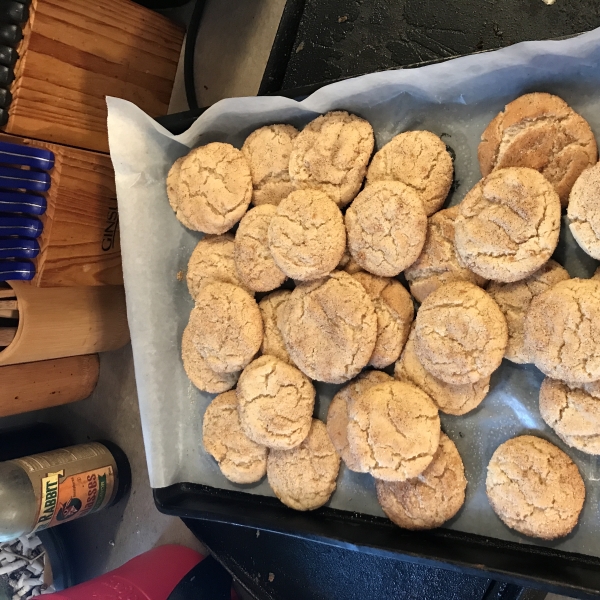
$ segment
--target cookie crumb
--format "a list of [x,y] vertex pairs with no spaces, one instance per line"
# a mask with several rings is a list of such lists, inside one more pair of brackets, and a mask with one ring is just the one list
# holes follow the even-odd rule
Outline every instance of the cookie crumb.
[[273,582],[275,577],[276,576],[272,573],[269,573],[268,580],[269,582]]
[[176,276],[177,280],[177,281],[181,282],[185,278],[185,274],[184,271],[180,270],[181,271],[178,271]]
[[296,54],[297,53],[301,52],[304,48],[304,41],[303,41],[297,46],[296,50]]
[[338,23],[343,23],[347,21],[349,16],[345,15],[338,18]]

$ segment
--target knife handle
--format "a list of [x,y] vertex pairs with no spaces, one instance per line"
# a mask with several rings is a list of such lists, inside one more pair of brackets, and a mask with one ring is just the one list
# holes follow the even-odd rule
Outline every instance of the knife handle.
[[0,261],[0,281],[4,281],[19,280],[28,281],[33,279],[35,275],[35,267],[33,263],[21,261]]
[[9,213],[24,213],[38,216],[45,213],[47,206],[47,202],[45,197],[36,195],[17,192],[0,192],[0,212]]
[[13,68],[19,58],[18,52],[13,48],[9,46],[5,45],[0,45],[0,64]]
[[0,44],[9,46],[16,47],[23,38],[23,34],[20,26],[13,24],[0,24]]
[[51,181],[50,177],[47,173],[22,169],[6,167],[0,166],[0,188],[17,189],[23,189],[38,192],[46,192],[50,187]]
[[6,239],[0,239],[0,259],[34,259],[39,255],[40,249],[39,243],[33,239],[10,238]]
[[0,23],[11,23],[19,25],[26,22],[29,16],[29,10],[28,6],[20,2],[13,0],[3,0],[0,4]]
[[34,218],[24,217],[0,216],[0,236],[4,237],[13,236],[18,236],[31,239],[36,239],[43,232],[43,226],[42,222]]
[[52,151],[36,147],[5,142],[0,142],[0,163],[15,165],[23,165],[38,169],[49,171],[53,168],[55,160],[54,154]]

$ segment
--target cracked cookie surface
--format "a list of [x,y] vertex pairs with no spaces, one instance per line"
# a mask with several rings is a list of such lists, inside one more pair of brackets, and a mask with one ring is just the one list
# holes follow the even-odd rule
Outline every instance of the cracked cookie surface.
[[289,165],[290,178],[297,189],[314,189],[325,193],[340,207],[347,205],[356,195],[361,187],[374,146],[374,136],[372,127],[367,121],[344,111],[333,111],[319,117],[308,124],[294,140]]
[[416,193],[409,187],[399,182],[389,181],[380,181],[369,185],[358,195],[346,212],[345,219],[348,241],[348,248],[352,257],[362,268],[376,275],[387,277],[395,276],[415,262],[421,252],[425,242],[427,227],[427,218],[421,201]]
[[525,340],[532,362],[545,374],[553,378],[576,383],[589,383],[600,379],[600,281],[596,279],[575,279],[560,282],[533,299],[525,319]]
[[250,440],[242,430],[238,413],[238,402],[235,390],[221,394],[214,398],[207,408],[203,418],[203,444],[207,452],[215,458],[224,476],[231,481],[240,484],[247,484],[257,482],[266,474],[267,456],[267,448]]
[[455,385],[474,383],[490,375],[501,363],[508,342],[508,332],[505,318],[498,306],[487,293],[480,288],[468,282],[457,281],[444,285],[428,296],[422,304],[416,316],[414,346],[419,361],[428,372],[445,382]]
[[367,185],[379,181],[398,181],[408,186],[416,192],[421,200],[427,215],[431,215],[441,208],[449,192],[453,178],[453,162],[445,144],[438,136],[428,131],[407,131],[396,136],[375,154],[367,171]]
[[596,141],[588,123],[559,97],[544,93],[533,93],[521,96],[507,105],[490,123],[482,135],[478,150],[478,157],[481,171],[484,178],[494,169],[508,167],[529,167],[537,170],[552,184],[559,196],[563,206],[567,206],[569,193],[578,176],[588,167],[596,163],[598,156]]
[[383,510],[390,520],[400,527],[411,530],[420,530],[436,528],[455,516],[464,503],[467,483],[464,472],[463,462],[453,441],[442,432],[439,445],[431,463],[423,473],[414,479],[402,482],[390,482],[377,479],[375,483],[378,500]]
[[182,223],[191,229],[210,234],[223,234],[240,220],[246,211],[252,197],[252,180],[247,160],[241,152],[229,144],[215,142],[194,149],[186,156],[181,164],[177,185],[177,216]]
[[507,526],[529,536],[550,540],[565,536],[570,533],[577,523],[585,498],[585,485],[577,467],[567,455],[554,445],[539,437],[524,435],[509,440],[498,447],[494,453],[487,468],[486,489],[488,498],[494,511]]
[[289,175],[289,163],[293,140],[298,134],[298,130],[291,125],[279,124],[263,126],[251,133],[245,141],[241,149],[248,162],[251,172],[253,188],[252,201],[254,205],[270,204],[277,205],[294,190]]
[[317,279],[326,275],[336,268],[342,258],[346,245],[346,233],[341,212],[334,202],[321,192],[313,190],[300,190],[292,193],[277,206],[276,213],[271,219],[268,232],[269,249],[276,264],[287,276],[299,281],[305,281]]
[[269,483],[275,494],[285,505],[296,510],[304,511],[318,508],[327,502],[335,490],[339,469],[340,459],[327,433],[325,425],[317,419],[313,419],[308,436],[298,447],[290,450],[270,450],[267,462],[267,475]]
[[283,313],[285,305],[291,294],[291,290],[277,290],[266,296],[259,303],[259,308],[263,320],[264,330],[263,341],[261,347],[261,354],[274,356],[287,363],[292,363],[288,353],[278,324],[278,320]]
[[561,209],[558,196],[550,184],[536,170],[525,168],[507,168],[494,171],[469,191],[459,206],[459,214],[455,223],[455,246],[462,263],[481,276],[495,281],[512,282],[525,278],[541,267],[551,256],[558,243],[560,229]]
[[396,381],[389,381],[371,386],[355,398],[348,408],[349,423],[347,428],[349,451],[358,462],[361,471],[370,473],[376,478],[388,481],[404,481],[418,476],[429,466],[438,447],[440,435],[440,421],[437,408],[433,402],[422,390],[408,383]]
[[273,356],[264,355],[250,363],[243,371],[238,382],[237,389],[241,426],[246,435],[255,442],[275,449],[290,449],[299,445],[307,437],[311,424],[315,398],[315,390],[308,378],[297,369]]
[[353,378],[368,364],[375,346],[377,335],[377,319],[373,304],[362,285],[350,275],[342,271],[335,271],[329,277],[316,281],[299,284],[292,293],[278,322],[287,350],[293,362],[311,379],[332,383],[343,383]]
[[168,200],[179,221],[186,227],[190,229],[194,229],[194,226],[189,222],[185,216],[179,209],[180,202],[178,190],[179,180],[181,170],[181,166],[185,158],[185,156],[176,160],[173,164],[168,173],[166,181],[166,185]]
[[600,204],[597,200],[600,196],[600,162],[583,172],[576,181],[570,193],[567,214],[569,222],[569,227],[575,239],[581,248],[589,255],[600,261]]

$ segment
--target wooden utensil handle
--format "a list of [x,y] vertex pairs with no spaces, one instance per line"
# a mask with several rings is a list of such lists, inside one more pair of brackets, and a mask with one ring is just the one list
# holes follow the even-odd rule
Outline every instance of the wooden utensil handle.
[[18,310],[4,309],[0,309],[0,318],[14,319],[18,319],[19,315]]
[[17,327],[0,327],[0,347],[5,347],[9,345],[13,340],[15,336],[17,331]]
[[16,300],[0,300],[0,309],[9,310],[18,310],[18,305]]

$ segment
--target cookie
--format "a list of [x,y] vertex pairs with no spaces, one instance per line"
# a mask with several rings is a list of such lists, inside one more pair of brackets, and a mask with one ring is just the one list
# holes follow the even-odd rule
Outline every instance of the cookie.
[[288,299],[291,294],[291,290],[278,290],[266,296],[259,303],[259,308],[263,320],[264,332],[262,345],[260,350],[261,354],[274,356],[287,363],[291,363],[291,361],[278,325],[278,321],[280,314],[282,314]]
[[271,291],[279,287],[285,280],[286,276],[276,264],[269,249],[268,240],[268,231],[270,223],[277,210],[275,206],[267,204],[253,208],[242,217],[235,235],[235,265],[239,278],[247,288],[259,292]]
[[494,511],[507,526],[525,535],[550,540],[565,536],[570,533],[577,523],[585,498],[585,485],[577,467],[567,455],[554,445],[539,437],[524,435],[509,440],[498,447],[494,453],[487,468],[486,489],[489,501]]
[[267,460],[267,475],[270,486],[279,500],[289,507],[300,511],[313,510],[325,504],[329,499],[335,490],[339,468],[340,460],[327,433],[325,425],[317,419],[313,419],[308,436],[298,447],[290,450],[271,450]]
[[550,184],[536,170],[524,168],[507,168],[494,171],[470,190],[459,206],[459,214],[455,223],[455,246],[462,263],[477,274],[487,279],[505,282],[514,282],[529,276],[537,270],[551,257],[558,243],[561,220],[561,208],[558,196]]
[[570,229],[579,246],[589,255],[600,261],[600,206],[598,202],[600,195],[600,162],[585,170],[577,179],[570,193],[567,215]]
[[293,362],[311,379],[332,383],[343,383],[355,377],[368,363],[375,347],[377,336],[377,319],[373,304],[362,285],[351,276],[343,271],[335,271],[329,277],[313,282],[304,283],[297,286],[286,303],[286,307],[278,323],[288,352]]
[[197,244],[189,259],[186,278],[188,289],[192,298],[196,298],[202,286],[210,281],[219,281],[232,284],[243,288],[252,293],[240,280],[236,268],[234,258],[234,237],[229,234],[214,236],[204,236]]
[[377,339],[374,351],[370,359],[369,364],[376,368],[384,368],[397,360],[408,337],[414,316],[414,305],[411,297],[401,283],[394,279],[378,277],[366,272],[360,272],[352,275],[365,289],[373,303],[377,319]]
[[267,447],[286,450],[298,446],[308,434],[311,424],[315,400],[315,390],[309,379],[297,369],[273,356],[263,355],[249,364],[243,371],[238,382],[237,391],[241,426],[246,435],[252,440]]
[[392,379],[386,372],[373,370],[364,372],[337,392],[332,399],[328,409],[326,425],[328,434],[336,450],[346,465],[351,470],[361,472],[362,465],[349,451],[347,430],[348,422],[348,407],[359,395],[372,386]]
[[240,220],[246,211],[252,197],[252,180],[248,163],[241,152],[229,144],[214,142],[192,150],[184,159],[181,165],[177,187],[177,206],[176,215],[183,224],[194,230],[210,234],[223,234]]
[[347,205],[357,194],[361,187],[374,146],[374,136],[372,127],[367,121],[344,111],[333,111],[319,117],[308,124],[293,141],[289,165],[290,178],[296,188],[317,190],[326,194],[340,207]]
[[221,393],[231,389],[235,386],[240,374],[239,372],[229,373],[219,373],[214,371],[209,367],[208,362],[198,351],[193,342],[193,333],[189,326],[185,328],[182,339],[182,359],[185,372],[192,383],[200,390],[210,393]]
[[437,408],[431,399],[420,389],[407,383],[396,381],[391,381],[370,386],[352,401],[348,407],[349,419],[347,429],[349,451],[356,460],[360,471],[370,473],[376,478],[388,481],[404,481],[418,476],[429,466],[438,447],[440,438],[440,421]]
[[417,192],[423,204],[427,216],[431,215],[441,208],[450,190],[453,179],[453,160],[445,144],[438,136],[428,131],[407,131],[396,136],[375,154],[367,171],[367,185],[379,181],[399,181]]
[[253,188],[252,197],[252,204],[257,205],[268,204],[277,205],[294,190],[289,175],[289,163],[293,140],[298,134],[298,130],[291,125],[275,124],[262,127],[251,133],[245,141],[241,149],[250,167]]
[[400,182],[380,181],[367,186],[357,197],[346,212],[345,220],[350,254],[362,268],[376,275],[387,277],[395,276],[415,262],[420,254],[425,242],[427,227],[427,217],[417,193]]
[[416,316],[414,346],[417,357],[425,369],[436,378],[453,385],[462,385],[476,382],[490,376],[500,365],[507,345],[508,335],[506,320],[499,307],[485,291],[468,282],[457,281],[444,285],[428,296],[422,304]]
[[596,163],[598,156],[596,141],[587,121],[574,111],[561,98],[545,93],[532,93],[521,96],[507,105],[504,110],[493,119],[481,136],[481,142],[478,149],[479,164],[484,178],[494,169],[509,167],[529,167],[537,170],[552,184],[560,198],[562,205],[567,205],[570,190],[579,175],[588,167]]
[[268,235],[269,249],[276,264],[287,276],[299,281],[313,280],[328,274],[339,264],[345,250],[346,236],[342,214],[336,204],[323,193],[315,190],[300,190],[292,193],[279,204],[269,226]]
[[386,516],[397,525],[405,529],[414,530],[423,530],[437,528],[456,515],[464,503],[467,483],[462,460],[454,443],[442,432],[439,446],[431,463],[423,473],[414,479],[402,482],[392,482],[375,480],[378,500]]
[[445,283],[460,280],[469,281],[479,286],[484,286],[487,280],[472,271],[463,265],[455,250],[454,241],[455,234],[454,225],[459,212],[458,205],[442,210],[429,217],[425,244],[417,260],[404,271],[411,293],[418,302],[423,302],[428,295]]
[[505,354],[505,358],[519,364],[531,362],[529,354],[525,346],[524,331],[525,316],[534,297],[547,290],[558,282],[569,279],[569,274],[565,269],[553,260],[549,260],[547,263],[527,278],[513,283],[507,283],[491,282],[486,289],[488,293],[496,302],[502,311],[506,319],[508,328],[508,343]]
[[185,158],[186,157],[181,157],[174,162],[168,173],[166,181],[166,189],[169,202],[179,221],[186,227],[190,229],[194,229],[193,225],[189,222],[183,213],[179,209],[180,202],[178,192],[179,178],[181,170],[181,166]]
[[234,483],[245,484],[257,482],[266,474],[267,462],[267,448],[250,440],[243,432],[240,423],[236,391],[229,391],[214,398],[207,408],[203,418],[203,445],[207,452],[215,458],[224,476]]
[[342,270],[352,275],[362,271],[362,269],[351,256],[347,249],[346,249],[339,264],[338,263],[337,269]]
[[193,344],[204,358],[211,369],[220,373],[234,373],[244,368],[257,353],[262,343],[263,335],[263,324],[259,309],[254,299],[242,289],[229,283],[211,282],[202,287],[196,299],[196,306],[191,312],[188,326],[191,332]]
[[558,283],[533,299],[525,319],[525,343],[533,363],[545,374],[553,378],[574,383],[589,383],[600,379],[600,281],[593,279],[571,279]]
[[459,385],[448,384],[430,374],[421,364],[415,352],[414,345],[414,327],[399,359],[395,364],[394,375],[396,379],[415,385],[428,395],[442,412],[453,415],[464,415],[478,407],[484,399],[489,391],[490,377],[485,377],[476,382]]

